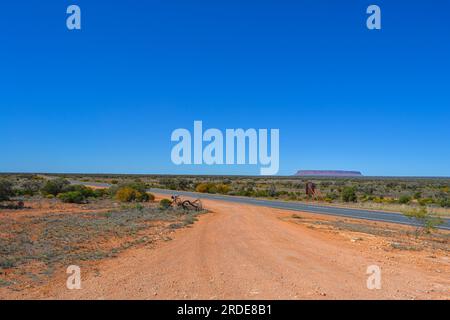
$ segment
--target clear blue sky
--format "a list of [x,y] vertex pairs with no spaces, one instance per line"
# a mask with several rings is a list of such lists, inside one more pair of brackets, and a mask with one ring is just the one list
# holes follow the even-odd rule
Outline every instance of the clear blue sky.
[[[145,1],[82,0],[26,1],[4,1],[0,10],[0,171],[148,173],[257,174],[260,168],[244,166],[176,167],[170,159],[172,129],[193,127],[193,120],[201,120],[207,128],[280,128],[280,174],[289,175],[300,169],[340,169],[359,170],[368,175],[450,176],[450,2],[440,0],[378,0],[238,1],[234,0],[194,1],[151,0]],[[376,3],[382,8],[382,31],[370,31],[365,27],[366,7]],[[65,24],[66,7],[77,3],[82,9],[82,31],[68,31]]]

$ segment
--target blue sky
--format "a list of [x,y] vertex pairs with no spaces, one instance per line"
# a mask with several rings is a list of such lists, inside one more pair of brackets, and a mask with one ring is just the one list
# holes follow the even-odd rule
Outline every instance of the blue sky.
[[[175,166],[170,159],[172,130],[179,128],[192,129],[194,120],[202,120],[205,128],[280,128],[280,174],[289,175],[300,169],[338,169],[359,170],[368,175],[450,176],[450,2],[440,0],[352,1],[348,0],[270,1],[170,1],[124,1],[88,0],[23,1],[5,1],[0,8],[0,171],[49,172],[171,173],[206,174],[258,174],[259,166]],[[66,9],[69,4],[78,4],[82,11],[82,31],[70,31],[65,27]],[[371,4],[380,5],[382,12],[382,31],[369,31],[366,27],[366,8]]]

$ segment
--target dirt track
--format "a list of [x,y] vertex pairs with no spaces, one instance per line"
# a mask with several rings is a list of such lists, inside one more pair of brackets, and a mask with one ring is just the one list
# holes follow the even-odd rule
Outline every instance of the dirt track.
[[[71,291],[65,288],[65,273],[48,285],[19,295],[30,298],[86,299],[352,299],[356,298],[373,299],[449,298],[450,280],[448,276],[450,271],[448,256],[427,258],[427,254],[406,252],[388,252],[378,246],[379,242],[376,238],[369,236],[363,241],[355,243],[341,234],[321,232],[283,219],[291,216],[294,212],[216,201],[204,201],[205,206],[213,212],[202,216],[193,227],[179,230],[170,236],[174,240],[161,243],[155,248],[136,248],[121,254],[118,258],[101,261],[95,266],[98,271],[82,269],[82,289]],[[366,268],[374,263],[382,268],[382,290],[368,290],[366,286]]]

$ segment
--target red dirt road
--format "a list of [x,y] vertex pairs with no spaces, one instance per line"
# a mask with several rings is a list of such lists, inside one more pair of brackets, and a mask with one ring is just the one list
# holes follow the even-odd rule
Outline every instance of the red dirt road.
[[[376,236],[368,235],[361,241],[353,242],[341,232],[323,232],[281,219],[290,216],[295,212],[215,201],[204,201],[204,206],[213,212],[201,216],[192,227],[178,230],[171,235],[174,240],[161,243],[155,248],[133,248],[116,258],[102,261],[95,265],[97,271],[82,269],[82,290],[68,290],[65,286],[66,274],[55,278],[47,286],[28,290],[18,294],[17,298],[102,299],[353,299],[357,298],[366,299],[448,299],[450,295],[450,262],[448,256],[429,257],[429,253],[402,251],[385,251]],[[382,269],[382,290],[367,290],[367,266],[376,264]]]

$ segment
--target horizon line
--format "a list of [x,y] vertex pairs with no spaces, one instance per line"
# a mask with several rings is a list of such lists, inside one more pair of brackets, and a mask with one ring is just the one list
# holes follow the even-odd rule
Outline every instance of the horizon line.
[[355,178],[359,179],[364,178],[446,178],[450,179],[450,176],[432,176],[420,175],[416,176],[402,175],[398,176],[392,175],[372,175],[350,176],[331,176],[320,175],[300,176],[295,174],[289,175],[277,175],[267,176],[261,175],[239,174],[204,174],[174,173],[103,173],[95,172],[97,173],[69,172],[30,172],[26,171],[22,172],[14,172],[0,171],[0,175],[12,175],[16,174],[39,175],[85,175],[98,176],[102,175],[121,176],[129,175],[134,176],[183,176],[190,177],[194,176],[213,177],[241,177],[264,178],[289,178],[287,177],[296,178]]

